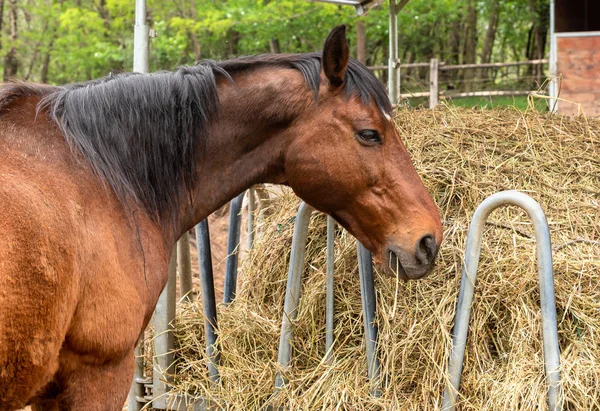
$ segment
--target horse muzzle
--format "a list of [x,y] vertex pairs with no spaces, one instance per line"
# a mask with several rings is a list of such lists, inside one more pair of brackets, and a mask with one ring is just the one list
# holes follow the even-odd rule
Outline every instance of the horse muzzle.
[[430,235],[425,235],[418,241],[413,250],[409,252],[399,247],[393,245],[389,246],[385,252],[384,269],[387,273],[398,276],[405,281],[419,279],[424,277],[432,271],[439,249],[439,245],[436,241],[434,236]]

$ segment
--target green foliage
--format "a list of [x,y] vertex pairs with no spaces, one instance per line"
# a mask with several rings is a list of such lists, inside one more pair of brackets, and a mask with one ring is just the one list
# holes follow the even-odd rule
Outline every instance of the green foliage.
[[[151,42],[151,70],[170,69],[182,64],[192,64],[199,59],[224,59],[240,55],[270,52],[270,40],[277,40],[282,52],[294,53],[320,50],[325,37],[331,28],[342,23],[347,24],[350,44],[356,44],[355,24],[357,20],[353,8],[298,0],[176,0],[172,1],[148,0],[148,24],[159,33]],[[95,78],[114,72],[129,71],[132,66],[134,10],[134,2],[130,0],[24,0],[19,3],[19,37],[11,44],[9,34],[8,13],[5,5],[3,18],[1,60],[13,43],[17,47],[20,61],[18,77],[58,84]],[[462,62],[464,51],[463,29],[469,0],[411,0],[399,15],[400,58],[405,62],[422,62],[434,57],[447,62]],[[492,55],[492,61],[522,60],[526,58],[529,32],[535,21],[535,14],[547,7],[547,0],[500,0],[500,18]],[[367,31],[368,64],[386,64],[388,56],[388,7],[386,2],[380,9],[371,10],[368,16],[363,17]],[[486,33],[491,1],[473,1],[477,10],[478,49]],[[45,61],[49,62],[45,79],[43,74]]]

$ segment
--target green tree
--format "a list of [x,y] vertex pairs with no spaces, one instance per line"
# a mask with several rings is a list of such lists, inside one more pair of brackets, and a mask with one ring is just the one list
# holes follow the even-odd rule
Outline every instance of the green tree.
[[[176,0],[168,2],[148,0],[148,23],[159,35],[151,41],[151,70],[172,69],[179,65],[192,64],[202,59],[222,60],[240,55],[271,52],[295,53],[320,50],[324,39],[332,27],[345,22],[348,26],[348,36],[354,54],[357,46],[357,20],[353,8],[298,0]],[[130,71],[132,66],[134,9],[132,0],[0,0],[0,59],[4,73],[19,78],[60,84],[100,77],[112,72]],[[411,0],[399,15],[399,54],[402,62],[427,62],[433,56],[448,64],[459,64],[467,61],[482,62],[521,60],[544,55],[546,48],[548,0]],[[362,18],[366,39],[365,58],[368,65],[386,64],[388,57],[388,8],[385,4]],[[428,69],[404,70],[408,86],[424,84]],[[442,81],[459,83],[459,77],[445,77]],[[383,70],[375,73],[384,80],[387,73]],[[493,78],[497,71],[479,75]]]

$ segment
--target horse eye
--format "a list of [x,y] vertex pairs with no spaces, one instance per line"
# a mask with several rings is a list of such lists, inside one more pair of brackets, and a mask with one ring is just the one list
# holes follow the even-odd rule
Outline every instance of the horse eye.
[[364,142],[368,144],[379,144],[382,142],[382,138],[380,134],[375,130],[362,130],[357,133],[358,138]]

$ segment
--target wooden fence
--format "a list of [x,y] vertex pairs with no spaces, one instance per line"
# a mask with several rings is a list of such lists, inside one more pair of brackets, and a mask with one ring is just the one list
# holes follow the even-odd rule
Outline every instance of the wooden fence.
[[[536,66],[548,64],[548,59],[542,59],[518,62],[498,63],[474,64],[448,65],[434,58],[428,63],[415,63],[401,64],[399,69],[429,68],[429,91],[402,93],[399,97],[406,98],[429,97],[429,106],[434,107],[438,104],[440,95],[450,98],[477,97],[508,96],[521,96],[540,92],[537,90],[489,90],[465,92],[457,92],[447,93],[440,90],[439,78],[441,72],[469,69],[496,69],[508,67],[527,66]],[[388,66],[381,65],[367,67],[372,71],[379,70],[388,70]]]

